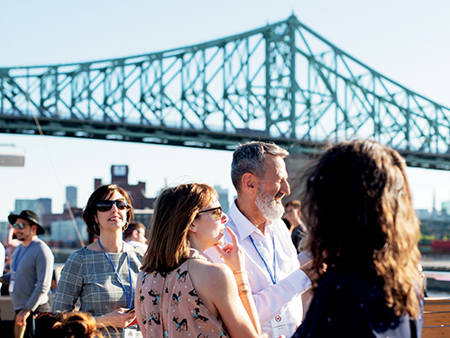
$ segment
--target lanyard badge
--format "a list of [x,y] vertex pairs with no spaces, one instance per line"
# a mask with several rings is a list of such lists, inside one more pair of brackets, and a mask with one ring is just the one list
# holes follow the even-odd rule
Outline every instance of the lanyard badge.
[[276,266],[276,256],[275,239],[273,235],[272,234],[273,254],[273,274],[270,269],[268,264],[258,248],[255,243],[251,235],[249,235],[250,240],[252,244],[262,261],[267,271],[268,272],[272,282],[275,285],[277,283]]
[[99,238],[98,240],[97,240],[97,241],[100,247],[103,251],[106,257],[110,263],[112,267],[115,276],[117,280],[121,286],[125,294],[128,308],[131,308],[133,303],[133,286],[130,265],[130,260],[127,252],[125,252],[127,258],[128,270],[129,280],[130,290],[129,294],[126,287],[122,281],[110,256],[106,251],[102,245]]

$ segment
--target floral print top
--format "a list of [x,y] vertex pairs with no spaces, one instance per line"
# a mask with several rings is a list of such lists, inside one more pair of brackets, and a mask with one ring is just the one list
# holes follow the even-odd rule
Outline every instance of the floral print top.
[[[188,267],[190,259],[206,259],[195,250],[191,249],[190,257],[177,268],[169,273],[151,272],[153,273],[140,272],[136,288],[136,316],[144,338],[157,337],[193,337],[197,338],[216,337],[229,337],[220,318],[215,318],[205,306],[194,287],[190,277]],[[163,330],[162,316],[163,310],[166,314],[165,318],[167,331]]]

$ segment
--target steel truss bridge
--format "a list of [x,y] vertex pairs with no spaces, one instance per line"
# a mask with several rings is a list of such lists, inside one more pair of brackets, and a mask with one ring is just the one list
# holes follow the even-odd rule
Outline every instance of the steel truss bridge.
[[340,49],[299,21],[294,15],[286,20],[236,35],[195,45],[147,54],[114,59],[70,64],[0,68],[0,133],[36,134],[126,141],[220,149],[234,149],[237,143],[253,139],[271,140],[288,147],[295,154],[317,154],[325,144],[353,138],[371,138],[399,150],[406,158],[409,165],[450,170],[450,132],[449,109],[409,89],[381,74]]

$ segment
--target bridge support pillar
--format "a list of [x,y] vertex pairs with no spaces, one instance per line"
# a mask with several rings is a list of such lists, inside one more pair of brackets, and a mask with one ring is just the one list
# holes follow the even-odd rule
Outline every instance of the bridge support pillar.
[[313,159],[303,154],[291,154],[286,160],[286,167],[288,172],[289,178],[288,180],[291,187],[291,195],[283,199],[283,203],[287,202],[294,199],[300,199],[300,189],[302,181],[302,177],[304,173],[306,168],[311,164],[312,160]]

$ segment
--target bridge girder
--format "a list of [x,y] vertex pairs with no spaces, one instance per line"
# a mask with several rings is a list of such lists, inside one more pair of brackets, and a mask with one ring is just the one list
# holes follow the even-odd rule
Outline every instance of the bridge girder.
[[51,135],[188,146],[219,149],[233,149],[237,143],[253,139],[274,141],[289,148],[293,153],[318,154],[326,144],[354,138],[371,138],[396,149],[405,156],[409,165],[414,166],[450,170],[449,142],[450,138],[449,109],[408,89],[374,70],[340,49],[291,16],[286,20],[244,33],[196,45],[159,52],[116,59],[72,64],[0,68],[0,133],[38,134],[40,128],[44,135]]

